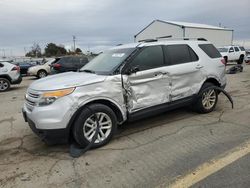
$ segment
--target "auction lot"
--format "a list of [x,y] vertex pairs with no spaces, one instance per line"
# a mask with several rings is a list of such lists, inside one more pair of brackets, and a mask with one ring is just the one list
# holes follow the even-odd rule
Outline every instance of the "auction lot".
[[21,110],[24,100],[24,94],[29,84],[37,79],[30,77],[25,77],[21,85],[12,87],[10,91],[0,94],[0,187],[189,187],[250,187],[250,66],[245,64],[243,73],[227,75],[228,80],[226,89],[233,98],[235,106],[233,110],[227,98],[221,94],[215,112],[201,115],[193,112],[186,108],[176,110],[154,117],[132,123],[128,123],[120,127],[116,136],[109,144],[101,148],[89,151],[82,156],[76,159],[69,156],[69,146],[47,146],[32,132],[22,117]]

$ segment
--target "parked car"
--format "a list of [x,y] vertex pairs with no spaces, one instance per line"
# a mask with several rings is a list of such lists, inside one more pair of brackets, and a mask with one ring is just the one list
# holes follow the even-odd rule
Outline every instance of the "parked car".
[[61,59],[62,58],[55,58],[48,61],[48,62],[42,65],[38,65],[30,67],[27,72],[28,75],[32,76],[36,76],[38,78],[43,78],[47,76],[47,75],[51,73],[51,72],[50,68],[51,69],[50,65],[54,63],[55,63]]
[[0,92],[1,92],[9,90],[10,86],[10,85],[19,84],[21,83],[22,79],[22,78],[20,74],[20,67],[17,66],[7,62],[0,62]]
[[33,66],[35,65],[27,62],[14,62],[12,63],[20,67],[20,73],[23,75],[27,75],[28,69]]
[[88,58],[84,56],[64,56],[66,57],[61,57],[59,61],[55,62],[50,65],[51,67],[51,72],[55,74],[58,73],[73,71],[76,71],[83,67],[84,65],[88,63]]
[[116,131],[117,125],[123,124],[126,121],[131,121],[183,106],[190,105],[198,112],[203,113],[209,113],[215,109],[218,99],[218,94],[213,88],[207,89],[213,85],[224,88],[226,85],[225,68],[225,62],[218,50],[209,41],[191,40],[160,40],[162,41],[136,43],[118,46],[110,49],[96,57],[83,67],[77,72],[71,72],[55,75],[35,81],[29,87],[26,94],[26,99],[23,109],[23,116],[33,131],[47,143],[66,143],[71,136],[80,146],[85,146],[89,144],[95,134],[96,128],[95,116],[97,116],[100,127],[97,138],[93,147],[98,147],[108,143]]
[[246,55],[246,51],[245,51],[244,47],[238,46],[226,46],[224,47],[219,47],[218,49],[221,54],[224,58],[226,62],[226,63],[235,61],[239,64],[242,64]]

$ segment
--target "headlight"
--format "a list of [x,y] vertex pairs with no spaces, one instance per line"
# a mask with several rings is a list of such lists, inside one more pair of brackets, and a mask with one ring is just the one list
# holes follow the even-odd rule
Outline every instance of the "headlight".
[[41,98],[38,103],[39,106],[45,106],[51,104],[57,100],[58,98],[63,97],[72,93],[75,89],[76,88],[70,88],[66,89],[58,90],[50,91],[43,93]]

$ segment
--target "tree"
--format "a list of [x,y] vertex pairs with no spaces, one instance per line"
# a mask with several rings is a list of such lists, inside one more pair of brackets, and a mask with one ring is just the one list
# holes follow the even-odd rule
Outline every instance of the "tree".
[[45,50],[44,56],[45,55],[47,57],[55,56],[59,56],[66,55],[67,53],[67,52],[63,45],[57,45],[53,43],[50,43],[46,45]]
[[34,43],[33,46],[32,46],[30,51],[24,55],[27,57],[41,57],[42,56],[41,49],[40,45],[38,43]]
[[75,53],[78,54],[82,54],[82,50],[80,48],[76,48]]

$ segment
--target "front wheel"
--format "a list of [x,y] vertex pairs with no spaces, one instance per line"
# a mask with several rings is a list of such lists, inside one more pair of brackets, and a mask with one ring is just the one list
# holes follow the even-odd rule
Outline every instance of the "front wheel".
[[204,83],[204,84],[201,89],[198,95],[198,97],[196,101],[195,102],[194,106],[195,110],[199,113],[208,113],[213,111],[216,106],[218,99],[218,94],[216,90],[211,88],[212,89],[207,89],[208,87],[215,86],[211,83]]
[[97,125],[95,117],[97,117],[99,125],[99,133],[92,147],[93,148],[100,147],[108,143],[111,139],[116,131],[117,125],[117,119],[115,114],[112,109],[111,110],[108,106],[101,104],[92,104],[82,110],[80,114],[76,120],[73,129],[73,135],[75,140],[80,146],[84,147],[88,145],[92,140],[92,139],[96,132]]

